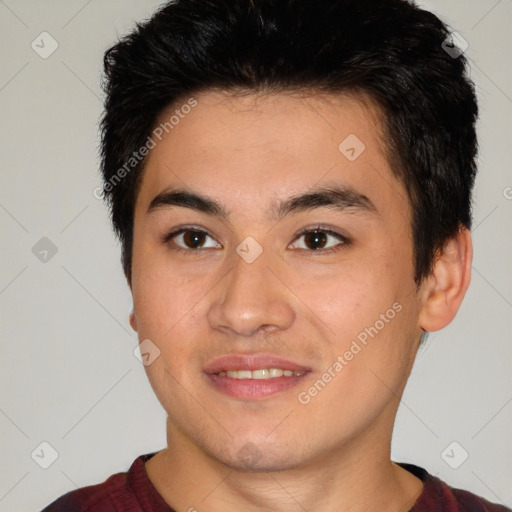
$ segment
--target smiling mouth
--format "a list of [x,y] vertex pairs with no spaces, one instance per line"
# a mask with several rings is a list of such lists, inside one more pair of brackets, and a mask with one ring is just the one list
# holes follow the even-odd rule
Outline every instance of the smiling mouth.
[[221,393],[241,400],[262,400],[291,390],[304,381],[311,372],[311,368],[302,364],[271,354],[260,353],[258,354],[228,354],[213,360],[203,368],[203,374],[212,388]]
[[298,386],[307,376],[311,372],[307,369],[303,368],[293,370],[273,367],[268,368],[241,369],[237,370],[221,369],[214,372],[205,373],[207,380],[213,388],[225,395],[242,400],[263,400],[282,393],[290,391]]

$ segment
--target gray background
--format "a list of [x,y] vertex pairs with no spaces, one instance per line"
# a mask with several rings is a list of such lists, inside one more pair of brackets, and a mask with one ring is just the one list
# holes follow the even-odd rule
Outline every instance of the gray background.
[[[1,450],[0,511],[35,511],[75,487],[101,482],[114,472],[125,471],[136,456],[165,447],[165,415],[151,390],[140,362],[132,354],[138,342],[127,321],[132,301],[119,264],[119,248],[112,235],[105,206],[92,195],[99,183],[97,150],[101,95],[99,86],[103,52],[138,21],[147,17],[160,2],[145,0],[48,0],[28,1],[0,0],[0,32],[1,44],[0,93],[2,158],[0,202],[2,245],[0,272],[1,357],[0,436]],[[421,3],[441,16],[470,43],[467,51],[480,101],[480,171],[475,194],[474,261],[472,285],[456,320],[441,332],[433,334],[419,354],[398,415],[392,454],[394,460],[417,463],[453,485],[463,487],[494,501],[512,505],[512,371],[512,288],[510,220],[512,212],[511,135],[512,129],[511,0],[433,1]],[[60,46],[45,60],[30,45],[45,30]],[[59,251],[42,262],[31,250],[41,238],[48,237]],[[40,442],[50,442],[59,455],[47,470],[39,466],[51,462],[51,451]],[[456,469],[449,467],[462,460],[465,449],[470,457]],[[45,38],[44,51],[50,49],[50,40]]]

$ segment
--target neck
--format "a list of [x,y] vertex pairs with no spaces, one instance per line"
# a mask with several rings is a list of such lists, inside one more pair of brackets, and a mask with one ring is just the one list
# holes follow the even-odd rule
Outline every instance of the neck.
[[[419,479],[390,460],[390,435],[387,444],[377,437],[375,432],[367,432],[367,436],[354,440],[324,456],[295,468],[272,472],[242,472],[231,468],[208,455],[179,432],[173,430],[168,424],[168,448],[157,454],[145,464],[148,476],[164,499],[177,511],[190,511],[231,512],[242,510],[253,512],[271,510],[275,512],[302,512],[309,509],[318,512],[331,512],[335,510],[347,510],[353,512],[376,510],[383,512],[396,512],[409,510],[421,493],[423,485]],[[375,442],[368,443],[369,438]]]

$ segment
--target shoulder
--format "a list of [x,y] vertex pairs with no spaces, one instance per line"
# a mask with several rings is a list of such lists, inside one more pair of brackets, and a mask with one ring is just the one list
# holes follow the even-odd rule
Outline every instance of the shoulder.
[[144,463],[152,454],[138,456],[132,464],[128,471],[114,474],[101,483],[84,487],[71,491],[57,499],[40,512],[133,512],[141,510],[140,503],[133,488],[133,483],[137,481],[144,472]]
[[458,511],[463,512],[511,512],[511,509],[499,504],[491,502],[466,490],[452,488],[445,484],[445,486],[454,498],[458,506]]
[[116,506],[114,499],[115,493],[122,492],[126,487],[126,473],[119,473],[111,476],[102,483],[81,488],[67,493],[56,500],[45,508],[42,512],[87,512],[91,511],[98,512],[119,512],[120,509]]
[[512,510],[503,505],[491,502],[477,495],[465,490],[452,487],[438,478],[430,474],[424,469],[411,464],[400,463],[400,466],[409,471],[422,480],[424,485],[423,491],[409,512],[512,512]]

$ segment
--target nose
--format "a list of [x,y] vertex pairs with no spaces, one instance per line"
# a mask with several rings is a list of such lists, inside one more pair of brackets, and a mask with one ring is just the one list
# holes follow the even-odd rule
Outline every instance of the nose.
[[279,277],[278,265],[271,265],[271,258],[265,250],[261,255],[250,264],[236,253],[233,253],[231,270],[216,288],[216,292],[208,313],[208,319],[212,328],[241,336],[248,337],[254,336],[260,331],[286,330],[294,324],[296,313],[289,300],[294,296]]

